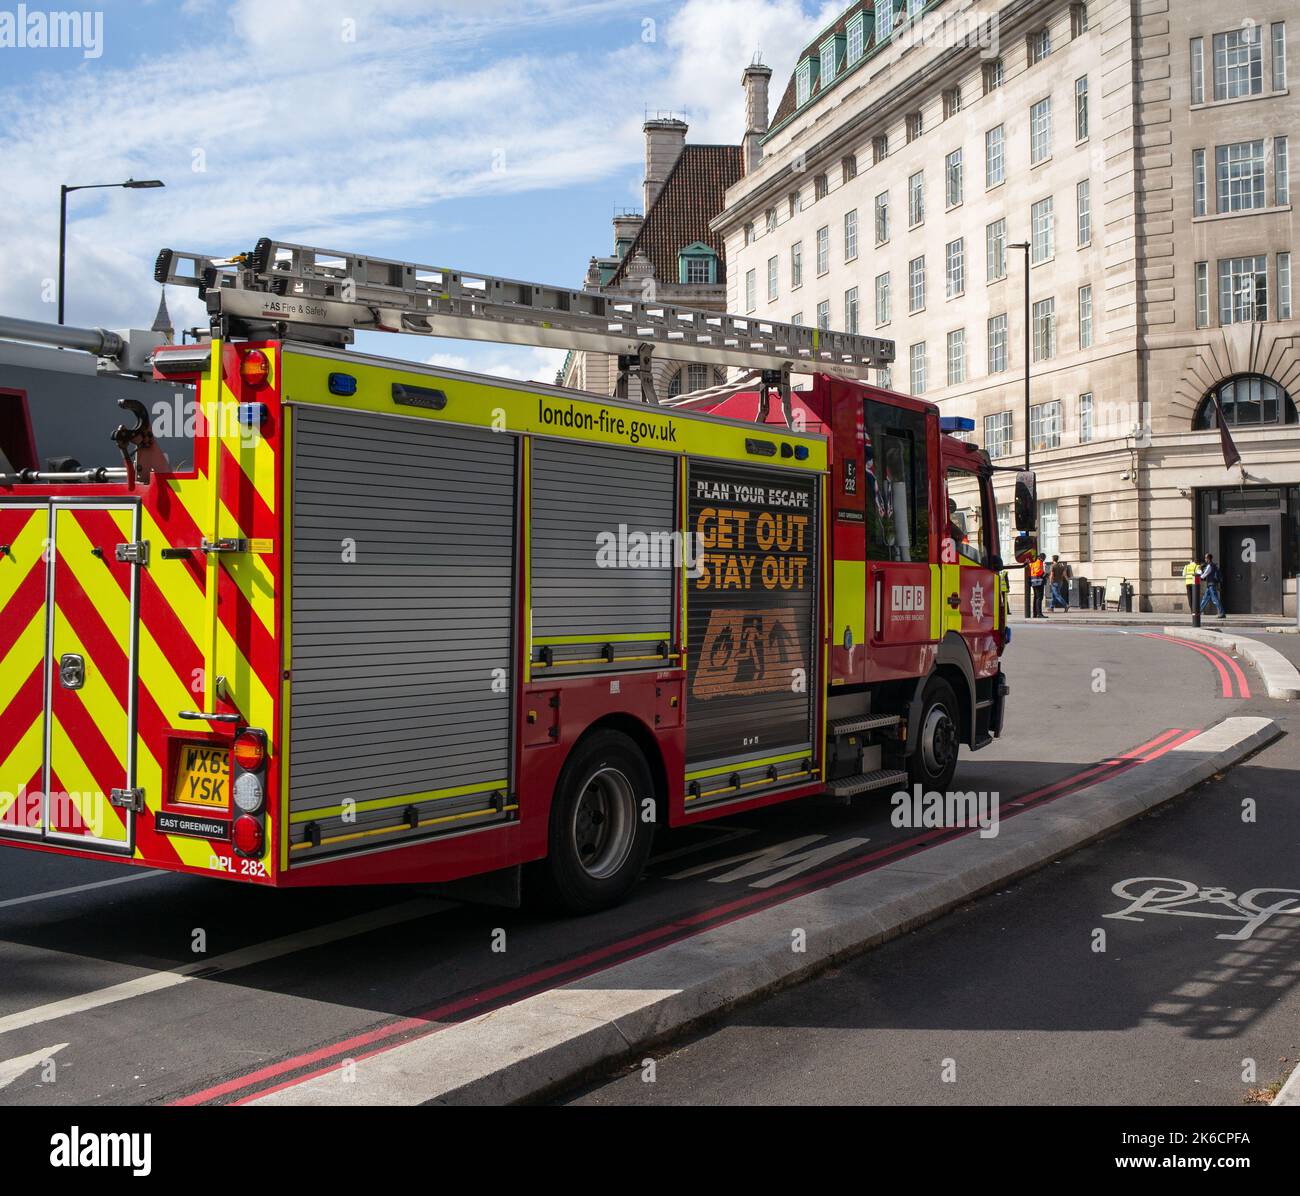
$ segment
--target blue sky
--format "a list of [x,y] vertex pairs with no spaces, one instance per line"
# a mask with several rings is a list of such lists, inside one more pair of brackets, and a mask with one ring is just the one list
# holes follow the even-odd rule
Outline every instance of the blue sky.
[[[614,208],[640,204],[644,112],[671,111],[690,121],[690,141],[739,142],[743,117],[740,71],[759,50],[783,87],[795,54],[843,5],[802,0],[112,0],[102,7],[102,51],[92,58],[78,48],[0,48],[0,313],[54,320],[50,281],[57,265],[58,185],[161,177],[165,190],[81,192],[70,197],[67,321],[76,325],[148,326],[158,301],[151,261],[163,245],[218,255],[245,249],[260,235],[559,284],[580,285],[589,256],[609,250]],[[367,350],[522,377],[550,377],[562,353],[370,335]],[[171,288],[167,298],[178,325],[203,322],[195,293]],[[0,0],[0,19],[19,5]],[[54,7],[28,2],[29,13]]]

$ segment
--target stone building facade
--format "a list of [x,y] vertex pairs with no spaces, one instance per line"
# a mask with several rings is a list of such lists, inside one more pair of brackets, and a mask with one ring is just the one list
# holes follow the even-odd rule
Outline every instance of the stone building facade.
[[[1294,613],[1300,518],[1300,324],[1295,320],[1291,275],[1296,228],[1288,157],[1300,139],[1300,101],[1290,85],[1286,45],[1300,36],[1295,0],[1255,0],[1228,15],[1206,0],[871,0],[851,5],[802,52],[767,127],[750,111],[747,132],[762,152],[730,190],[711,228],[725,240],[729,310],[882,335],[896,342],[897,360],[879,381],[975,420],[975,437],[1003,466],[1023,462],[1028,433],[1043,506],[1042,547],[1070,560],[1078,576],[1127,579],[1141,609],[1175,611],[1184,605],[1180,568],[1194,551],[1224,560],[1229,609]],[[1216,395],[1243,460],[1230,470],[1221,451]],[[998,479],[998,516],[1006,543],[1013,477]],[[1026,421],[1023,392],[1028,324],[1032,413]]]

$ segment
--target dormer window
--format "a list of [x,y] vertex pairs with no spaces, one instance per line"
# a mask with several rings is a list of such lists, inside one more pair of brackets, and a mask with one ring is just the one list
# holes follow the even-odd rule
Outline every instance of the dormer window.
[[684,285],[716,285],[718,281],[718,266],[717,255],[711,247],[701,242],[696,242],[682,248],[678,255],[678,282]]
[[860,11],[850,19],[847,28],[847,66],[855,63],[862,57],[864,50],[864,13]]
[[843,35],[836,35],[826,40],[821,46],[819,64],[821,83],[823,90],[834,80],[839,59],[843,51],[844,41]]
[[808,58],[799,63],[796,73],[796,105],[800,107],[807,103],[811,96],[813,81],[814,59]]

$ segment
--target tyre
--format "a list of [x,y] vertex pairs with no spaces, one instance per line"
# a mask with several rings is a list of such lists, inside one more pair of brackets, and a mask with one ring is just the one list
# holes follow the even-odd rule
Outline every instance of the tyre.
[[536,868],[541,895],[549,906],[573,913],[589,913],[620,903],[637,881],[651,852],[656,822],[642,817],[646,802],[656,802],[653,778],[642,752],[628,736],[613,730],[600,730],[579,742],[562,770],[551,807],[548,855]]
[[960,744],[960,709],[953,690],[947,681],[935,676],[928,682],[923,693],[921,715],[914,749],[908,759],[909,778],[912,784],[921,784],[925,790],[945,792],[950,788],[957,764]]

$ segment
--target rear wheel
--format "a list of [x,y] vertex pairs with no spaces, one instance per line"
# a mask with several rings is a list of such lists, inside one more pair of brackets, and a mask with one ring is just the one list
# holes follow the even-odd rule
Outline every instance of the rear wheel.
[[950,787],[958,760],[960,741],[960,712],[954,692],[948,682],[936,676],[928,682],[923,693],[921,715],[914,749],[908,760],[909,780],[927,789],[943,792]]
[[579,743],[561,772],[551,810],[548,857],[538,867],[540,886],[549,904],[573,913],[591,912],[617,904],[630,891],[644,868],[652,846],[655,822],[644,817],[647,802],[655,802],[653,778],[641,752],[630,738],[616,730],[597,731]]

